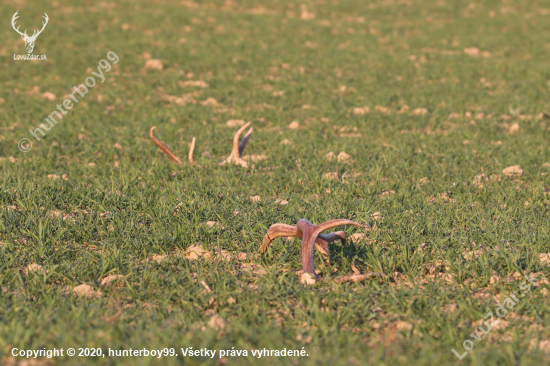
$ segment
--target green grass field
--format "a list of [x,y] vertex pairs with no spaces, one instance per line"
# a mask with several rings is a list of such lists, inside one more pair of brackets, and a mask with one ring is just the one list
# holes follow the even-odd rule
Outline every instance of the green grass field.
[[[550,129],[550,3],[545,1],[416,1],[288,0],[122,1],[40,1],[1,2],[0,143],[0,364],[16,366],[57,365],[539,365],[549,362],[550,317],[548,309],[550,258],[549,229],[550,155],[547,136]],[[354,219],[366,228],[346,227],[348,243],[331,243],[330,264],[316,252],[316,267],[324,279],[313,286],[300,285],[301,241],[276,239],[265,256],[258,251],[269,225],[307,219],[315,224],[337,218]],[[60,121],[37,142],[31,134],[69,93],[96,70],[110,50],[120,59]],[[539,277],[538,284],[480,341],[472,337],[488,312],[521,286],[523,274]],[[259,155],[247,168],[218,164],[228,156],[236,129],[249,120],[254,130],[243,155]],[[9,24],[17,9],[20,29],[38,29],[46,12],[50,22],[37,39],[33,54],[47,54],[47,61],[15,61],[13,55],[26,55],[24,42]],[[32,360],[11,356],[13,350],[101,348],[106,357],[40,357]],[[107,350],[175,348],[176,357],[108,357]],[[339,284],[333,279],[356,272],[383,272],[386,278]],[[304,357],[253,357],[251,351],[264,350],[306,350]],[[150,127],[184,163],[175,165],[148,137]],[[183,357],[181,348],[218,350],[215,357]],[[196,137],[195,159],[201,170],[186,161],[192,137]],[[194,260],[187,249],[200,243],[208,253]],[[219,350],[247,350],[249,357],[220,356]],[[21,153],[17,143],[25,137],[34,142],[31,151]],[[466,338],[475,346],[461,361],[451,351],[463,353]],[[503,169],[519,165],[523,174],[504,174]]]

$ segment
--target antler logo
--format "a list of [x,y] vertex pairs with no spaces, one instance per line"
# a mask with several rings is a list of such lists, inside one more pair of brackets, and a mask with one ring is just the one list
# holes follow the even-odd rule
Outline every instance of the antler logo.
[[23,32],[19,32],[19,27],[16,28],[16,20],[18,17],[18,12],[17,10],[12,19],[11,23],[14,30],[21,35],[22,39],[24,40],[26,49],[29,54],[33,52],[35,42],[37,38],[45,28],[47,24],[49,19],[46,13],[44,17],[46,21],[42,23],[43,25],[41,31],[34,30],[32,36],[29,36],[26,34],[27,30]]

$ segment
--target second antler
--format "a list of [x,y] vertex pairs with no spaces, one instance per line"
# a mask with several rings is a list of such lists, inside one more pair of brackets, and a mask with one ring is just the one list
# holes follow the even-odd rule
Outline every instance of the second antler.
[[[231,153],[225,160],[220,163],[220,165],[224,165],[228,163],[232,163],[236,165],[247,167],[247,162],[242,158],[242,154],[253,131],[252,126],[240,142],[239,140],[242,133],[252,122],[248,122],[237,131],[233,139],[233,147]],[[155,144],[170,157],[171,160],[178,164],[182,163],[180,159],[164,144],[154,136],[155,125],[150,130],[150,137]],[[188,159],[191,164],[201,168],[194,160],[193,156],[196,139],[193,137],[190,148]]]
[[[328,255],[328,244],[335,240],[341,240],[344,244],[346,241],[345,232],[341,231],[328,234],[322,234],[322,232],[335,227],[343,225],[351,225],[361,227],[363,226],[351,220],[343,219],[331,220],[316,226],[304,219],[300,219],[296,226],[284,224],[272,224],[264,238],[261,248],[261,252],[265,253],[273,240],[278,237],[297,237],[302,238],[302,261],[303,273],[301,279],[301,283],[314,283],[320,277],[315,273],[314,258],[314,249],[316,246],[322,254]],[[342,276],[338,281],[342,282],[359,280],[358,276]],[[383,276],[383,274],[377,273],[371,273],[362,275],[361,279],[368,278],[374,276]]]
[[[272,224],[265,236],[261,248],[261,252],[265,253],[273,240],[278,237],[296,237],[303,238],[303,233],[295,226],[284,224]],[[344,231],[339,231],[329,234],[319,234],[315,241],[315,246],[323,256],[329,256],[329,249],[328,244],[333,241],[340,240],[342,244],[346,244],[346,236]]]
[[[180,159],[164,144],[154,136],[154,131],[156,127],[157,126],[153,126],[150,130],[150,137],[155,144],[161,148],[161,150],[165,152],[170,158],[173,161],[177,164],[181,164],[182,163]],[[193,137],[191,144],[189,153],[188,158],[190,163],[200,168],[200,165],[199,165],[195,162],[193,157],[195,145],[195,137]]]

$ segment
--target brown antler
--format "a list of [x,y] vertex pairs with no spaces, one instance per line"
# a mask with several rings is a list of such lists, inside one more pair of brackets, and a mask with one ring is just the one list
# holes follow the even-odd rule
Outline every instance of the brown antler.
[[[318,248],[322,254],[329,255],[328,243],[335,240],[341,240],[344,244],[346,240],[345,232],[341,231],[328,234],[322,234],[322,232],[334,227],[344,225],[350,225],[362,227],[359,223],[349,220],[343,219],[331,220],[319,225],[314,225],[307,220],[301,219],[295,226],[284,224],[272,224],[264,238],[261,248],[262,253],[266,252],[268,247],[273,240],[278,237],[298,237],[302,238],[302,260],[303,272],[300,281],[305,284],[314,284],[319,278],[315,272],[314,261],[314,247]],[[385,276],[384,274],[371,272],[364,274],[358,274],[350,276],[342,276],[337,278],[336,281],[341,282],[354,282],[364,280],[373,277]]]
[[302,261],[303,271],[312,274],[317,278],[314,265],[314,251],[315,243],[319,235],[324,231],[337,226],[346,225],[352,225],[360,227],[362,226],[360,224],[350,220],[343,219],[331,220],[319,225],[314,225],[306,220],[302,219],[297,222],[297,228],[303,232],[302,245]]
[[242,133],[252,122],[248,122],[238,130],[233,139],[233,147],[231,152],[229,156],[225,160],[220,163],[220,165],[224,165],[227,163],[232,163],[235,165],[239,165],[245,167],[247,166],[247,162],[242,159],[242,153],[244,150],[254,128],[251,127],[239,144],[239,139]]
[[[150,136],[153,142],[163,150],[170,158],[173,161],[177,164],[181,164],[182,163],[180,159],[164,144],[154,136],[154,131],[157,126],[153,126],[150,130]],[[200,168],[201,166],[195,162],[193,157],[195,146],[195,142],[196,140],[194,136],[191,143],[190,150],[188,156],[189,162],[194,165]]]
[[165,145],[154,136],[154,131],[156,127],[157,126],[153,126],[150,130],[150,136],[153,142],[163,150],[170,158],[170,159],[178,164],[181,164],[181,160]]
[[196,139],[193,137],[190,148],[189,152],[188,157],[189,162],[193,165],[195,165],[199,168],[201,168],[201,166],[195,162],[193,155],[194,154],[195,144]]
[[[272,224],[265,236],[260,250],[263,254],[267,251],[268,247],[275,238],[280,237],[297,237],[302,238],[303,235],[301,231],[295,226],[284,224]],[[346,242],[346,236],[344,231],[339,231],[328,234],[320,234],[315,241],[316,248],[320,251],[323,256],[329,256],[329,251],[328,244],[333,241],[340,240],[344,245]]]

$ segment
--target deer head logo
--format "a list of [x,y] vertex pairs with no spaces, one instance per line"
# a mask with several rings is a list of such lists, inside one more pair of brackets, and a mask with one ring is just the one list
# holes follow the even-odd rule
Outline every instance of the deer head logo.
[[42,23],[43,25],[41,30],[39,31],[34,30],[32,36],[28,36],[26,33],[27,29],[23,32],[19,32],[19,27],[16,28],[16,20],[18,17],[18,12],[17,10],[13,17],[11,23],[14,30],[21,35],[22,39],[24,40],[27,53],[32,53],[34,48],[35,42],[38,36],[39,36],[46,26],[48,22],[48,17],[46,13],[44,17],[46,21]]

